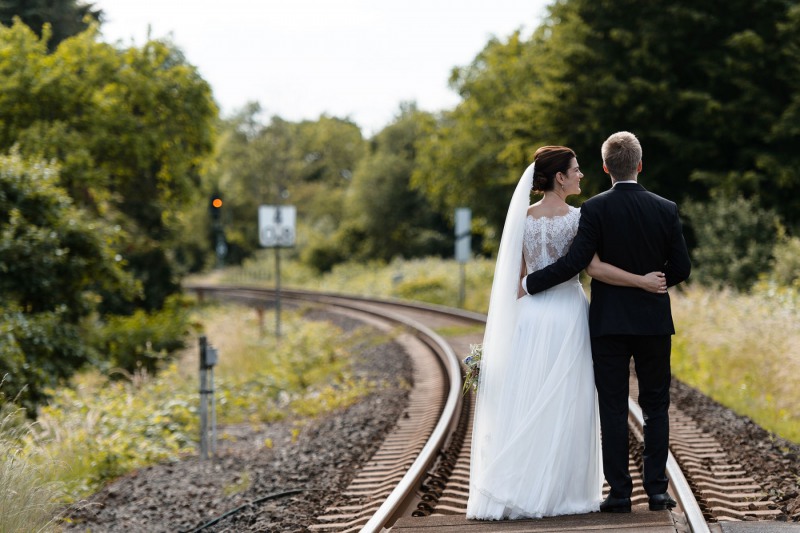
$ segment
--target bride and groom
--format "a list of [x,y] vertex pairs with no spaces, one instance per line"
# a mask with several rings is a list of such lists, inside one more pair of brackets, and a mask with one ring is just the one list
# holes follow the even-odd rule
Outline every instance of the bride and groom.
[[[630,512],[632,483],[628,467],[627,401],[630,360],[633,356],[639,387],[638,401],[645,415],[643,477],[651,511],[671,508],[677,505],[667,492],[666,464],[669,438],[668,420],[671,336],[674,331],[667,288],[688,279],[690,264],[676,204],[645,190],[636,180],[642,169],[642,149],[637,137],[627,131],[612,134],[602,146],[603,169],[611,176],[612,188],[584,202],[579,210],[563,201],[580,190],[581,173],[575,153],[567,147],[545,146],[536,151],[533,164],[525,171],[512,197],[499,248],[484,339],[472,440],[470,484],[467,518],[484,519],[526,518],[592,512]],[[592,278],[590,305],[578,279],[584,268]],[[611,487],[607,498],[601,502],[603,476]],[[530,190],[545,196],[529,207]]]

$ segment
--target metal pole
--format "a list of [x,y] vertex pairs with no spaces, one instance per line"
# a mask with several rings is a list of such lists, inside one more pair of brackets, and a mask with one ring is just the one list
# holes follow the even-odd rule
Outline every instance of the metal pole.
[[207,389],[207,384],[205,364],[205,352],[207,348],[206,336],[201,336],[199,340],[200,344],[200,432],[200,451],[202,459],[208,459],[208,445],[207,440],[208,422],[207,403],[206,399]]
[[280,339],[281,333],[281,320],[280,316],[281,312],[280,279],[280,246],[275,246],[276,274],[276,337]]
[[210,384],[211,418],[211,445],[210,447],[212,456],[216,456],[217,440],[217,427],[215,398],[214,387],[214,371],[213,366],[208,369]]
[[264,308],[262,307],[256,307],[256,311],[258,320],[259,328],[259,336],[262,337],[264,336]]
[[460,262],[460,273],[459,296],[459,300],[458,307],[463,308],[465,300],[465,262]]

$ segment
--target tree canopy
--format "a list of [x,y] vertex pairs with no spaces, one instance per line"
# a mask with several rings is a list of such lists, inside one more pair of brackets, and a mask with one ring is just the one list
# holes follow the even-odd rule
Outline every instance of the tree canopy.
[[[0,24],[11,26],[16,16],[41,37],[46,37],[48,49],[52,51],[64,40],[87,29],[91,21],[100,22],[103,16],[102,10],[95,8],[93,4],[81,2],[77,0],[0,0]],[[47,24],[50,30],[44,30]]]
[[52,386],[89,360],[93,352],[82,338],[82,322],[95,308],[100,291],[121,293],[130,299],[139,289],[135,281],[124,269],[124,262],[114,250],[120,229],[107,226],[80,210],[58,184],[58,169],[56,165],[40,161],[25,161],[15,150],[8,156],[0,156],[0,295],[0,379],[7,374],[4,390],[13,396],[24,391],[24,399],[32,401],[41,399],[43,386]]
[[223,198],[222,221],[232,261],[255,253],[259,246],[257,227],[258,206],[263,205],[292,204],[298,208],[298,225],[304,225],[303,235],[336,227],[342,219],[344,194],[350,182],[356,162],[363,156],[366,145],[358,126],[347,120],[324,116],[315,121],[289,122],[274,116],[264,125],[260,120],[260,105],[251,103],[230,119],[223,121],[218,149],[213,166],[206,180],[206,193],[219,192]]
[[433,200],[452,207],[464,202],[486,218],[492,228],[500,228],[513,185],[539,145],[564,144],[575,149],[586,176],[584,191],[589,196],[607,188],[609,182],[600,169],[599,147],[609,134],[623,129],[636,133],[644,147],[642,183],[653,191],[673,199],[707,200],[713,191],[749,199],[755,206],[775,210],[795,232],[800,224],[800,168],[797,164],[798,116],[800,109],[800,4],[785,0],[737,0],[732,3],[657,0],[645,3],[630,1],[563,0],[553,3],[544,22],[527,41],[515,33],[505,41],[492,40],[469,66],[454,70],[451,82],[464,99],[454,110],[444,113],[432,134],[420,141],[420,164],[413,179]]
[[330,245],[338,249],[345,257],[364,260],[376,259],[387,261],[399,256],[408,257],[450,254],[454,248],[446,219],[433,209],[425,197],[409,185],[416,158],[416,141],[434,120],[429,114],[418,110],[414,104],[402,104],[398,117],[371,140],[371,150],[358,162],[345,202],[344,223]]
[[198,199],[202,168],[213,147],[217,111],[208,85],[170,42],[150,41],[141,47],[120,48],[98,41],[96,24],[49,50],[47,26],[40,37],[18,18],[11,27],[0,26],[0,222],[0,380],[5,377],[4,392],[12,396],[24,390],[21,400],[30,407],[42,399],[45,390],[87,363],[121,365],[132,371],[143,362],[146,368],[184,340],[187,318],[172,295],[180,290],[179,281],[193,252],[186,213]]
[[[213,125],[217,112],[209,86],[169,42],[149,41],[142,48],[120,49],[98,41],[96,26],[61,43],[55,51],[49,54],[44,40],[19,21],[10,28],[0,27],[0,150],[16,147],[22,155],[60,162],[60,184],[77,205],[120,231],[118,252],[142,282],[143,293],[138,305],[157,310],[169,294],[178,290],[176,274],[178,268],[164,244],[176,244],[179,212],[196,199],[202,163],[213,148]],[[134,308],[111,295],[103,302],[112,310],[129,312]]]

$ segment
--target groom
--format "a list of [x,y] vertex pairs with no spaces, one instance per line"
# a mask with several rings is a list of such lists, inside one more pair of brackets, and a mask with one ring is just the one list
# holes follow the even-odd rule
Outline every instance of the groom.
[[[668,293],[657,294],[634,288],[614,286],[592,279],[589,321],[596,387],[598,395],[602,439],[603,469],[611,491],[600,507],[601,512],[630,512],[632,483],[628,467],[628,447],[627,404],[630,357],[633,356],[639,385],[639,401],[644,417],[644,487],[649,497],[649,510],[662,510],[674,507],[676,503],[667,492],[666,462],[668,457],[669,429],[668,410],[669,404],[671,336],[674,332]],[[630,132],[619,132],[610,136],[602,146],[603,170],[611,176],[612,188],[583,203],[578,231],[568,253],[554,264],[528,275],[522,282],[527,294],[534,294],[568,280],[587,267],[596,252],[601,260],[633,273],[642,275],[654,271],[664,271],[667,286],[674,286],[688,278],[691,267],[676,204],[649,192],[636,181],[642,169],[642,150],[638,139]]]

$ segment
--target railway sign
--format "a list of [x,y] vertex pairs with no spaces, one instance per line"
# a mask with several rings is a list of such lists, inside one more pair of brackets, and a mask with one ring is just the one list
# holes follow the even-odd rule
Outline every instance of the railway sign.
[[290,247],[295,246],[295,231],[296,211],[295,206],[287,205],[274,206],[266,205],[261,205],[258,212],[259,230],[259,240],[261,246],[267,248]]
[[455,258],[460,264],[469,261],[471,254],[471,208],[456,208],[455,213]]

